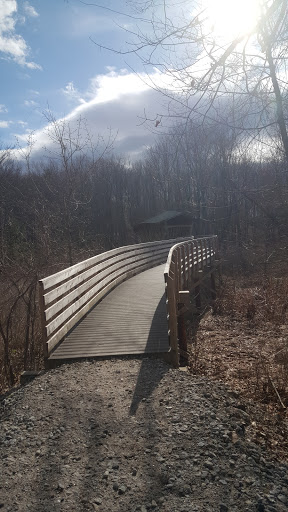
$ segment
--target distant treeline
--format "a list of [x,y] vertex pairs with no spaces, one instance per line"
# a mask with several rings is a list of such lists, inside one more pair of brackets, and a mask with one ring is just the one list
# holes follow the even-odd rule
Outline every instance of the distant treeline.
[[252,243],[277,243],[288,235],[287,164],[278,156],[256,161],[241,152],[236,138],[228,131],[221,132],[212,126],[195,127],[191,124],[186,127],[185,134],[178,127],[148,151],[141,161],[128,165],[116,159],[105,157],[94,159],[84,154],[62,152],[59,159],[31,165],[24,171],[7,150],[0,155],[0,271],[1,275],[0,316],[0,348],[2,383],[3,387],[13,384],[22,369],[39,367],[42,357],[37,298],[37,280],[99,252],[119,246],[141,241],[141,236],[133,227],[138,223],[165,210],[189,211],[193,214],[193,235],[218,234],[222,245],[237,244],[241,257],[243,246]]

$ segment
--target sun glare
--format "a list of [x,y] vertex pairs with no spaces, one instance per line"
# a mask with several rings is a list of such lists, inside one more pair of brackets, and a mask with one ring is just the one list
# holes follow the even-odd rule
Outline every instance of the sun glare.
[[260,13],[260,0],[206,0],[206,14],[208,14],[207,23],[208,29],[214,33],[216,37],[223,37],[223,39],[232,39],[236,37],[250,32],[257,23]]

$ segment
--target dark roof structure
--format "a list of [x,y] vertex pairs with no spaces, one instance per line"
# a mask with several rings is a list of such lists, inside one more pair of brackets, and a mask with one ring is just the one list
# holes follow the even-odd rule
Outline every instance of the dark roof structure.
[[170,238],[175,238],[183,236],[191,236],[193,228],[194,221],[193,216],[190,212],[184,211],[166,210],[153,217],[151,217],[141,222],[134,226],[134,230],[141,241],[149,241]]

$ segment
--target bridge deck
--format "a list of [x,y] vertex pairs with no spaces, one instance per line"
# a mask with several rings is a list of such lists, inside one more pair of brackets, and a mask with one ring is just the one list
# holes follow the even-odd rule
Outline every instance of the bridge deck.
[[122,283],[111,292],[95,307],[88,314],[51,354],[49,358],[51,360],[100,356],[168,352],[169,348],[164,279],[164,265],[160,265],[139,274]]

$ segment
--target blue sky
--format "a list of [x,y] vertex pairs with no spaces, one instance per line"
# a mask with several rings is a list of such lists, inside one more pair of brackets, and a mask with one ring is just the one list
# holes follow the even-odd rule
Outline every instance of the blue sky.
[[[205,6],[201,27],[209,33],[219,25],[220,40],[218,50],[222,51],[222,41],[229,41],[238,34],[239,25],[244,32],[251,17],[255,25],[258,18],[251,8],[258,5],[259,0],[217,0],[217,9],[215,9],[216,0],[186,0],[159,2],[147,0],[96,0],[101,5],[97,5],[92,0],[43,0],[0,0],[0,148],[27,147],[27,138],[33,143],[33,156],[42,156],[51,146],[55,131],[55,122],[65,127],[65,136],[77,133],[79,119],[81,119],[81,144],[85,146],[97,145],[100,152],[109,141],[113,140],[114,153],[132,160],[141,156],[143,150],[153,144],[175,120],[184,122],[194,101],[196,120],[210,109],[209,96],[198,94],[197,86],[193,89],[193,82],[211,68],[209,48],[200,49],[197,44],[192,45],[188,35],[184,35],[184,41],[165,39],[165,44],[158,46],[153,58],[157,64],[157,68],[144,66],[135,54],[123,55],[100,48],[92,41],[119,50],[127,50],[131,41],[131,33],[142,31],[154,38],[153,28],[159,37],[166,33],[166,19],[170,29],[178,25],[182,27],[196,16],[197,6]],[[162,85],[168,92],[166,97],[156,90]],[[146,7],[157,5],[153,18]],[[14,150],[15,155],[25,157],[25,151]],[[177,99],[176,103],[171,101],[171,92]],[[137,7],[145,7],[142,13]],[[124,16],[121,12],[133,15]],[[144,122],[147,115],[149,122]]]
[[[91,136],[97,138],[99,133],[106,141],[110,133],[115,140],[114,147],[116,152],[136,159],[143,149],[153,143],[156,134],[140,121],[145,111],[152,118],[156,117],[161,98],[159,94],[148,87],[140,63],[135,56],[130,55],[127,63],[122,55],[97,48],[90,38],[118,49],[125,48],[126,34],[117,24],[125,25],[128,30],[133,28],[133,20],[124,16],[117,15],[93,5],[85,5],[79,0],[0,0],[0,61],[1,71],[0,94],[0,140],[2,148],[20,146],[25,147],[29,133],[33,132],[34,150],[39,152],[49,144],[47,110],[51,111],[55,120],[62,120],[74,124],[79,117],[86,123]],[[125,0],[105,0],[104,6],[121,11],[128,11]],[[139,78],[134,74],[129,65],[141,74]],[[153,76],[157,71],[150,70]]]

